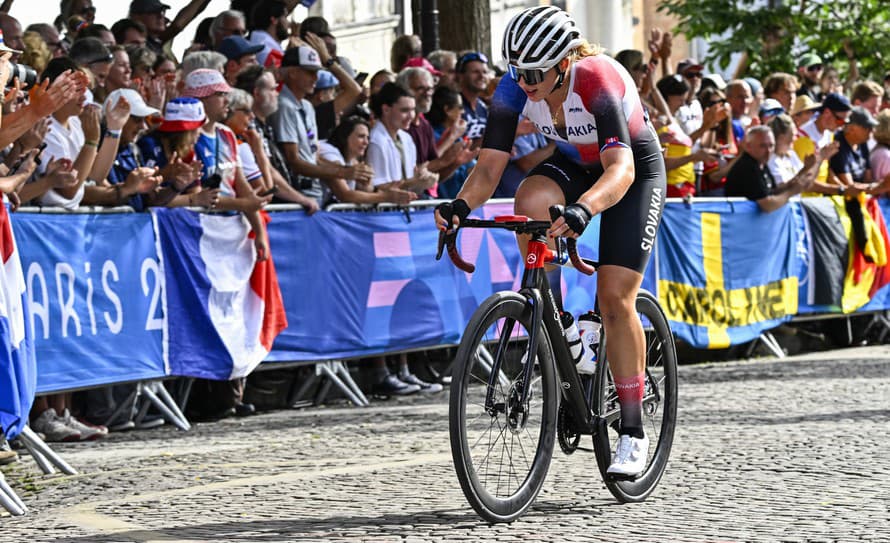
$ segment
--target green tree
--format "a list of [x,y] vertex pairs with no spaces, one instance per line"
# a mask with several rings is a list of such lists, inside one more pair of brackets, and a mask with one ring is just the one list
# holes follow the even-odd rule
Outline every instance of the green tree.
[[861,76],[880,80],[890,66],[884,56],[890,53],[890,4],[885,0],[801,0],[783,3],[779,0],[768,0],[768,5],[752,0],[661,0],[658,10],[675,16],[680,21],[677,29],[690,39],[698,37],[708,40],[709,52],[705,61],[727,66],[733,53],[747,53],[747,74],[760,78],[777,71],[795,73],[794,60],[800,52],[811,51],[820,55],[826,63],[845,69],[849,53],[859,62]]

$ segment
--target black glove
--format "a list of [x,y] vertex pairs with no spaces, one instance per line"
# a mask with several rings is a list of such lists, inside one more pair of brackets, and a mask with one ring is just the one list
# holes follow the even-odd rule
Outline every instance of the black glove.
[[464,221],[471,211],[471,210],[465,200],[461,199],[456,199],[451,202],[446,202],[438,205],[436,208],[440,215],[448,224],[447,230],[451,230],[453,227],[453,217],[458,217],[460,224]]
[[589,223],[593,216],[589,210],[584,206],[577,204],[573,204],[566,207],[563,213],[563,217],[567,226],[574,232],[580,236]]

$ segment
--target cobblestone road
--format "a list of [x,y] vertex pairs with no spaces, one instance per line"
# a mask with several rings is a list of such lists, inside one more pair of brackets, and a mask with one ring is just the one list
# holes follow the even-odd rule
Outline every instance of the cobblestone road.
[[82,473],[75,476],[43,476],[28,458],[3,471],[32,511],[23,518],[0,517],[0,542],[60,541],[65,542],[489,541],[890,541],[890,453],[890,348],[862,348],[784,360],[681,366],[679,427],[667,473],[653,496],[643,504],[617,505],[597,476],[594,456],[580,452],[568,457],[557,452],[544,489],[527,515],[513,524],[491,526],[481,521],[467,505],[452,470],[447,433],[447,392],[425,400],[376,402],[369,408],[332,408],[271,412],[248,418],[197,425],[186,434],[169,427],[112,436],[103,442],[54,447]]

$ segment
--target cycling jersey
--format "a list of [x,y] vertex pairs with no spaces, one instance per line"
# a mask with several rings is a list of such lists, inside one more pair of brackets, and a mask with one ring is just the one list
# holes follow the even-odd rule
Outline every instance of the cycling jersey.
[[622,66],[605,54],[585,58],[573,64],[564,83],[571,88],[562,106],[566,129],[556,129],[546,100],[531,101],[516,81],[509,77],[502,78],[494,94],[489,111],[489,126],[503,127],[503,130],[486,130],[482,147],[510,152],[514,138],[514,129],[520,114],[528,117],[545,137],[555,141],[562,153],[581,165],[588,168],[599,162],[601,151],[616,146],[631,148],[638,159],[660,150],[657,138],[646,117],[633,80]]
[[611,58],[602,54],[584,58],[572,64],[564,82],[570,89],[562,107],[566,127],[557,129],[545,100],[531,101],[515,80],[503,76],[495,92],[489,109],[488,126],[498,129],[485,131],[482,147],[500,150],[509,153],[512,147],[517,123],[520,115],[528,117],[545,137],[556,142],[557,148],[554,154],[529,172],[529,176],[538,175],[550,178],[562,189],[566,204],[574,203],[604,173],[600,158],[602,151],[615,147],[628,148],[633,152],[636,178],[622,200],[601,214],[599,263],[623,266],[640,272],[644,270],[653,246],[665,199],[666,177],[660,144],[642,106],[633,80],[623,67]]

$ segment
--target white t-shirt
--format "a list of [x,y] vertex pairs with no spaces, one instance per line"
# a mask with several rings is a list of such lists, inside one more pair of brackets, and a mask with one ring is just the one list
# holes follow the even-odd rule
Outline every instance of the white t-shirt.
[[397,135],[402,147],[402,155],[383,123],[378,121],[371,131],[369,145],[367,151],[367,163],[374,169],[373,185],[375,186],[412,177],[416,166],[417,153],[415,144],[409,133],[403,130],[398,130]]
[[248,143],[244,142],[239,142],[238,147],[238,153],[244,175],[247,181],[250,182],[262,177],[262,173],[257,163],[255,156]]
[[[68,128],[64,127],[54,116],[50,116],[49,131],[45,137],[46,147],[41,156],[41,163],[38,167],[37,172],[42,175],[51,161],[61,158],[69,158],[73,164],[85,143],[85,139],[80,119],[76,116],[68,117]],[[81,203],[84,193],[84,188],[82,184],[74,197],[69,199],[63,196],[53,189],[50,189],[38,199],[40,204],[44,206],[61,207],[68,209],[76,209]]]
[[703,122],[703,110],[699,101],[695,98],[691,103],[682,105],[677,111],[674,117],[686,134],[690,135],[700,128]]
[[789,148],[789,152],[783,156],[773,153],[769,160],[767,165],[775,180],[778,186],[789,181],[803,168],[803,163],[793,150]]
[[[320,141],[318,151],[319,158],[329,162],[341,165],[345,165],[345,160],[339,149],[325,141]],[[345,180],[350,190],[355,190],[355,180]]]
[[816,151],[820,150],[824,147],[832,143],[833,139],[833,133],[829,130],[820,131],[816,124],[817,117],[815,117],[800,127],[800,131],[809,137],[816,144]]

